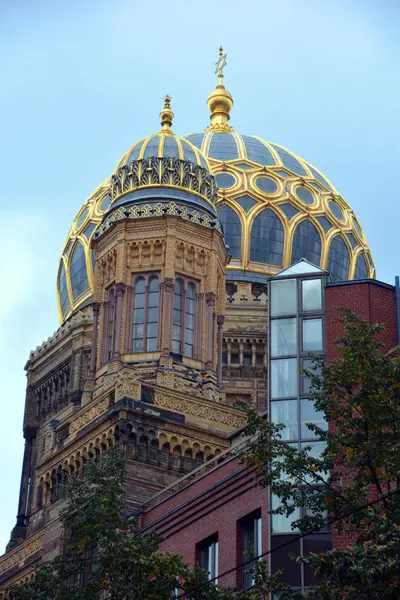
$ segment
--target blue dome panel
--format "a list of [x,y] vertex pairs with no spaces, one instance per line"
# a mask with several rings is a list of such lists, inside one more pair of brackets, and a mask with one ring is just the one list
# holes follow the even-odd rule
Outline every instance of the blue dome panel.
[[228,133],[214,133],[212,135],[210,147],[208,154],[209,157],[215,159],[224,161],[233,160],[239,158],[238,148],[236,142],[235,138],[232,134]]
[[189,162],[193,163],[195,165],[197,164],[197,160],[196,155],[194,151],[191,147],[189,143],[183,140],[181,140],[182,146],[184,153],[184,159]]
[[177,142],[175,137],[170,136],[166,136],[164,142],[164,146],[163,155],[167,158],[173,157],[175,158],[179,158],[179,150]]
[[204,137],[204,134],[193,134],[191,135],[185,136],[186,138],[190,142],[195,146],[200,149],[202,145]]
[[151,157],[157,157],[158,155],[159,144],[160,140],[160,136],[154,136],[148,140],[145,149],[143,157],[145,159],[147,159]]
[[243,135],[242,138],[244,142],[248,159],[264,166],[275,165],[276,161],[273,155],[267,147],[262,142],[251,136]]
[[287,168],[299,175],[304,176],[310,176],[305,169],[297,159],[288,152],[282,148],[273,144],[271,145],[277,153],[282,161],[283,165]]
[[144,141],[145,140],[142,140],[135,145],[131,153],[130,154],[127,162],[128,164],[133,161],[138,159],[139,157],[140,151],[143,145]]

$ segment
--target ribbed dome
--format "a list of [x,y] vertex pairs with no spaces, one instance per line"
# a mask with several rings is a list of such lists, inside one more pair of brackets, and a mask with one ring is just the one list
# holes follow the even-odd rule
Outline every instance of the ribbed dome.
[[137,142],[126,152],[117,165],[116,170],[137,160],[142,159],[148,159],[152,157],[159,157],[181,159],[199,166],[205,169],[210,170],[208,162],[199,149],[189,141],[170,134],[168,135],[159,132],[158,134],[145,138]]
[[194,133],[183,136],[207,156],[218,186],[218,214],[232,258],[227,270],[228,279],[260,281],[303,258],[328,270],[334,280],[361,279],[375,276],[375,269],[365,236],[352,210],[330,181],[317,168],[280,145],[264,141],[261,137],[241,135],[233,131],[208,131],[204,133]]

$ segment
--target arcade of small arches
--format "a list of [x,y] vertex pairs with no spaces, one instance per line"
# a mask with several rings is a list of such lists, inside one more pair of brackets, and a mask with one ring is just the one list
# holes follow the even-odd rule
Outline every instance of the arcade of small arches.
[[158,432],[154,429],[143,426],[138,426],[132,422],[124,422],[115,426],[72,454],[50,470],[40,476],[37,481],[35,506],[37,510],[52,504],[62,497],[66,484],[71,477],[82,477],[84,463],[89,460],[98,461],[107,450],[116,443],[122,444],[128,456],[140,461],[155,463],[179,472],[189,472],[198,466],[222,453],[222,449],[205,443],[194,442],[171,433]]
[[266,339],[258,338],[252,338],[228,336],[223,338],[222,355],[222,365],[228,369],[238,367],[267,367],[267,343]]

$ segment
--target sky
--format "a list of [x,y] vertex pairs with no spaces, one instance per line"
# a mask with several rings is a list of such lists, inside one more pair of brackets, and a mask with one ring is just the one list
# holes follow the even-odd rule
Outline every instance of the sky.
[[235,99],[230,121],[236,131],[282,144],[322,170],[353,208],[366,233],[380,280],[391,283],[400,272],[399,235],[400,208],[397,189],[400,158],[400,120],[398,115],[400,90],[400,3],[396,0],[254,0],[250,3],[237,0],[180,0],[141,2],[134,0],[0,0],[0,257],[0,403],[0,554],[7,542],[16,517],[23,448],[22,424],[26,383],[24,367],[31,351],[58,328],[55,288],[59,256],[72,221],[89,194],[111,173],[120,157],[135,141],[159,131],[159,115],[165,94],[170,94],[175,115],[174,130],[179,135],[204,129],[208,123],[207,97],[215,86],[214,66],[221,43],[228,55],[224,83]]

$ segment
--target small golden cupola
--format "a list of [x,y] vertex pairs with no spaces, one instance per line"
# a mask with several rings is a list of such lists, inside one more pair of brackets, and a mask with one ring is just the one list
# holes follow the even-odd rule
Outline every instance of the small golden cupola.
[[123,156],[111,177],[109,194],[111,201],[111,205],[96,233],[96,238],[109,228],[117,219],[126,218],[134,219],[160,216],[166,214],[174,214],[188,220],[195,220],[200,224],[210,228],[219,227],[215,206],[217,191],[216,185],[207,160],[200,150],[190,142],[175,135],[171,129],[174,116],[171,106],[171,98],[167,95],[164,100],[164,107],[160,113],[161,123],[161,130],[156,134],[139,141]]
[[218,77],[218,84],[208,98],[208,105],[210,112],[210,118],[211,124],[204,130],[207,132],[232,132],[233,128],[227,123],[230,119],[230,112],[234,104],[232,96],[223,84],[223,70],[227,63],[226,59],[227,55],[222,53],[224,48],[220,47],[219,52],[219,58],[216,64],[216,68],[215,73]]

